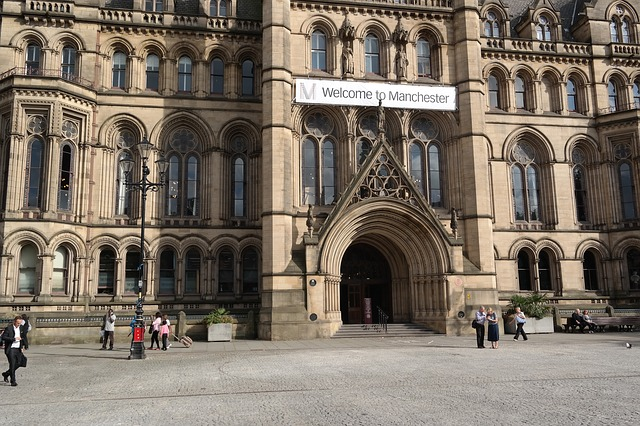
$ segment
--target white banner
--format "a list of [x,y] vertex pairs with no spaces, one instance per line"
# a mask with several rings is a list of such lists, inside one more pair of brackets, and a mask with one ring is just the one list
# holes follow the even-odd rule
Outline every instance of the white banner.
[[436,110],[452,111],[456,110],[456,88],[451,86],[435,86],[365,82],[307,79],[295,79],[295,95],[294,102],[304,104],[344,105],[357,106],[378,106],[380,100],[384,107],[393,108]]

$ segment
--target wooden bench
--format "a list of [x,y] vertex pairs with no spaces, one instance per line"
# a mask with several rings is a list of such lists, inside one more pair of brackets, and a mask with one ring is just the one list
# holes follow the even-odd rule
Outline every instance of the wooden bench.
[[596,325],[599,331],[604,332],[607,327],[617,327],[621,331],[633,331],[634,326],[640,326],[640,316],[614,316],[610,317],[596,317],[591,319]]

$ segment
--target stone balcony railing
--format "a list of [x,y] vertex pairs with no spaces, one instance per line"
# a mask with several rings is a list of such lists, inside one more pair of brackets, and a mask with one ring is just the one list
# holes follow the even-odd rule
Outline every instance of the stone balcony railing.
[[16,75],[21,76],[46,77],[62,79],[79,85],[89,89],[93,89],[93,82],[76,75],[64,73],[58,69],[45,69],[22,67],[15,67],[0,74],[0,81],[1,81],[8,77]]
[[74,2],[56,1],[25,1],[22,6],[23,8],[23,13],[30,13],[53,14],[64,14],[73,15],[74,13],[73,6],[74,8]]
[[484,45],[486,49],[496,50],[508,52],[529,53],[546,53],[553,54],[572,55],[582,57],[587,57],[591,55],[591,45],[584,43],[557,42],[523,39],[486,38],[485,38],[484,39]]

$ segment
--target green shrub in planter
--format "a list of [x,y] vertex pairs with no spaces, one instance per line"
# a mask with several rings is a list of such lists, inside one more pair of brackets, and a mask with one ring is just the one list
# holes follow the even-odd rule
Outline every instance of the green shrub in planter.
[[548,303],[548,299],[545,293],[534,292],[533,293],[512,295],[509,302],[508,307],[507,315],[513,315],[516,307],[520,307],[526,317],[540,319],[550,315],[551,307]]
[[231,317],[226,309],[222,308],[219,308],[212,311],[206,316],[203,319],[203,323],[207,326],[211,326],[212,324],[229,323],[234,323],[233,317]]

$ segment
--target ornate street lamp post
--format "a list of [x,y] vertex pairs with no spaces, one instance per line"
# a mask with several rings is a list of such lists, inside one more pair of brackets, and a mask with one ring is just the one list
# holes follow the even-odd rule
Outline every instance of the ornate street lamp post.
[[145,359],[144,333],[143,304],[144,300],[143,295],[145,276],[144,262],[145,256],[144,244],[145,238],[145,219],[147,191],[157,192],[164,184],[164,176],[168,166],[168,162],[161,155],[155,163],[160,173],[160,182],[151,182],[148,178],[150,171],[147,164],[153,146],[144,135],[141,142],[135,145],[140,155],[142,162],[142,170],[141,179],[136,182],[131,182],[130,179],[131,172],[136,164],[131,158],[126,158],[120,161],[120,167],[125,177],[124,185],[130,190],[136,190],[141,192],[141,204],[140,208],[141,216],[140,249],[140,258],[138,288],[138,297],[136,305],[136,309],[135,326],[133,332],[133,341],[130,352],[129,359]]

